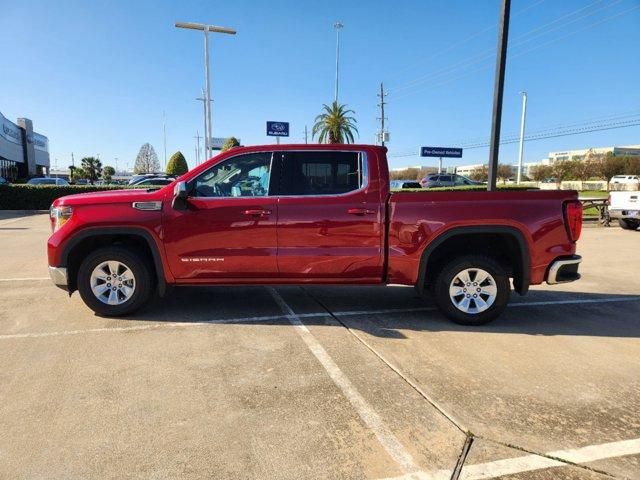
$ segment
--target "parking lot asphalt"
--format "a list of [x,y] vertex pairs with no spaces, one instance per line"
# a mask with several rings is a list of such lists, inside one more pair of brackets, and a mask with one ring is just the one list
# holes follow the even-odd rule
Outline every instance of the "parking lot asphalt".
[[443,479],[640,479],[640,250],[640,233],[613,228],[586,228],[579,243],[583,278],[573,284],[534,287],[526,298],[514,294],[503,317],[481,328],[453,325],[409,287],[229,287],[176,289],[138,314],[124,319],[99,318],[84,306],[77,293],[70,298],[47,279],[45,243],[49,232],[48,216],[0,213],[0,410],[0,478],[106,478]]

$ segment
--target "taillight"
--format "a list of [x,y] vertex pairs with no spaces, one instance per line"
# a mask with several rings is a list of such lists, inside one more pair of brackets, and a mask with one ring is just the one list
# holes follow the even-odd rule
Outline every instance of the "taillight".
[[572,242],[576,242],[580,238],[582,227],[582,204],[578,201],[570,201],[565,204],[565,221],[569,238]]

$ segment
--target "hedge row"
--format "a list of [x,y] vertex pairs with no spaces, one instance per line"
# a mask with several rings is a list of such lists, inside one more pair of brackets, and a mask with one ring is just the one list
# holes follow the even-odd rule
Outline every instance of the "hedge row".
[[[117,190],[125,188],[136,188],[134,187],[115,186],[67,185],[0,185],[0,210],[47,210],[55,199],[67,195],[100,191]],[[412,192],[455,191],[482,191],[486,190],[486,186],[463,186],[459,187],[442,187],[426,189],[405,189],[397,191]],[[501,190],[531,190],[531,188],[514,185],[504,185],[497,187]]]
[[[445,192],[458,191],[487,191],[487,185],[465,185],[467,186],[447,187],[419,188],[403,189],[393,189],[394,192],[422,192],[426,193],[447,191]],[[503,191],[515,191],[536,190],[540,190],[535,187],[509,184],[507,185],[497,185],[497,189]]]
[[21,184],[17,185],[0,185],[0,210],[48,210],[55,199],[63,196],[81,193],[122,189],[127,187],[118,186],[66,185],[32,185]]

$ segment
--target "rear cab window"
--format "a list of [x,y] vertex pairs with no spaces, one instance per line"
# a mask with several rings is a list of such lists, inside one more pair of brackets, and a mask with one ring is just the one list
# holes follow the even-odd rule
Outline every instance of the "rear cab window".
[[279,194],[283,196],[309,196],[340,195],[359,190],[363,187],[366,181],[366,163],[362,152],[317,151],[303,151],[297,152],[283,152],[282,158]]

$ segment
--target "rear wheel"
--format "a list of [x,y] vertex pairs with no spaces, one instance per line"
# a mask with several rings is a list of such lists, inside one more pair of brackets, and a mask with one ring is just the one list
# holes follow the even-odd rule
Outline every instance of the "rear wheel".
[[510,294],[509,278],[503,268],[493,258],[477,255],[469,255],[455,258],[441,270],[432,285],[433,295],[436,303],[440,310],[450,319],[459,324],[466,325],[480,325],[490,322],[500,315],[506,307]]
[[618,221],[620,226],[622,229],[631,230],[635,230],[639,227],[640,222],[637,221],[632,219],[619,219]]
[[99,315],[108,316],[120,316],[133,313],[148,302],[154,291],[153,277],[142,255],[135,250],[117,246],[113,246],[97,250],[88,255],[80,266],[78,276],[78,289],[81,296],[86,305]]

